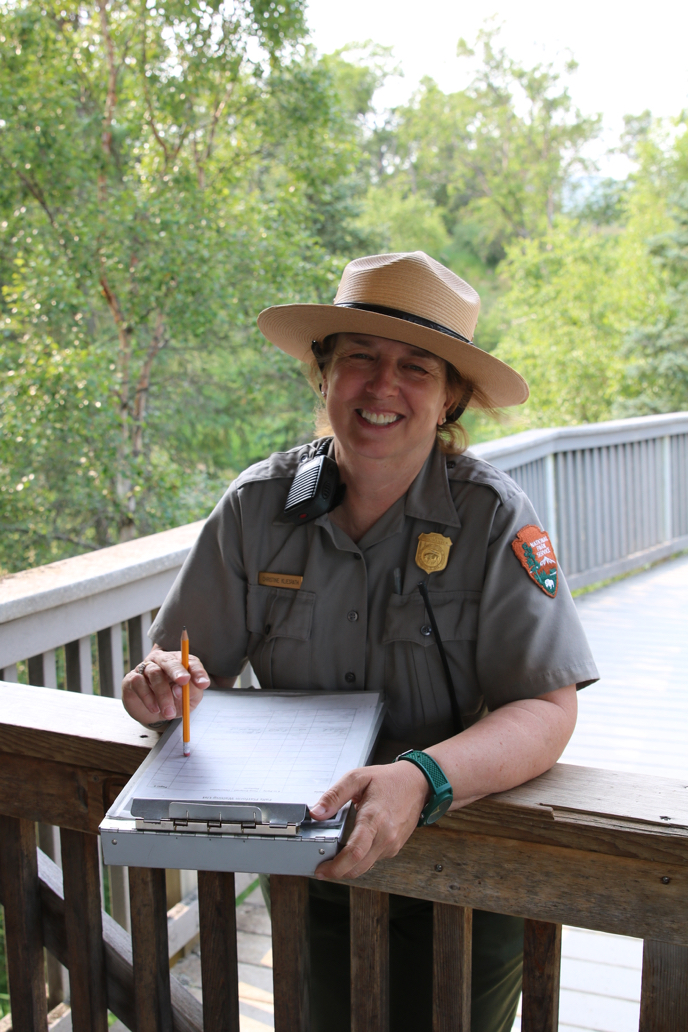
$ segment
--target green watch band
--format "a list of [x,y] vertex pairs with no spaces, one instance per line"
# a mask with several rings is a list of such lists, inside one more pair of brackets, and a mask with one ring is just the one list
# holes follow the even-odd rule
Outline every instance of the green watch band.
[[432,790],[433,794],[423,809],[418,822],[418,826],[432,824],[447,812],[453,800],[453,789],[440,765],[428,754],[422,751],[411,749],[397,756],[394,762],[401,760],[406,760],[417,766],[424,774]]

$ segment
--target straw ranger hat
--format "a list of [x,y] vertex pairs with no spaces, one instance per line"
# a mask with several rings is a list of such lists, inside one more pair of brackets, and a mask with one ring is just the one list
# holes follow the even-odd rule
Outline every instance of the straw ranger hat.
[[472,343],[480,306],[479,295],[469,284],[422,251],[366,256],[350,262],[344,270],[333,305],[293,304],[273,306],[261,312],[257,321],[264,336],[282,350],[303,362],[311,362],[312,345],[337,332],[365,333],[411,344],[439,356],[455,367],[459,373],[481,388],[496,407],[503,407],[523,403],[528,397],[528,386],[519,373]]

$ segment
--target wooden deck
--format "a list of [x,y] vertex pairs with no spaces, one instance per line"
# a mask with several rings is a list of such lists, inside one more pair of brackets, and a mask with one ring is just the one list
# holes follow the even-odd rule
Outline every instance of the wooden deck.
[[[688,557],[682,557],[577,599],[577,604],[601,673],[601,682],[581,693],[578,727],[563,757],[565,762],[680,778],[688,772]],[[560,1018],[560,1032],[638,1032],[642,946],[641,940],[572,928],[564,928]],[[238,907],[241,1032],[263,1032],[273,1027],[270,924],[258,889]],[[200,963],[197,949],[176,965],[175,973],[195,993],[200,995]],[[518,1018],[513,1032],[521,1028]]]

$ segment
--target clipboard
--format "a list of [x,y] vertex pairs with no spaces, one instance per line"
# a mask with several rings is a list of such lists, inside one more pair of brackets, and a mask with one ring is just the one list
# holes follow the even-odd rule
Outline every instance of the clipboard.
[[353,825],[354,811],[349,803],[330,821],[314,821],[307,808],[348,770],[367,764],[373,752],[386,709],[381,692],[271,692],[260,689],[219,691],[209,689],[191,719],[191,757],[182,756],[181,719],[174,720],[107,812],[100,828],[104,862],[108,865],[312,875],[320,863],[337,855]]

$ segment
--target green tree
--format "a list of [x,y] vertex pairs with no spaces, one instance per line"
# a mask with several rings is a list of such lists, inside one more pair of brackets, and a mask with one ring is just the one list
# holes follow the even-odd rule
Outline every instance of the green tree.
[[89,5],[30,1],[23,5],[5,2],[0,37],[0,286],[2,290],[2,443],[0,447],[0,518],[6,530],[0,563],[11,569],[184,521],[205,511],[226,472],[305,431],[310,404],[294,366],[266,345],[254,327],[258,310],[285,297],[314,300],[332,295],[342,260],[324,238],[330,222],[338,221],[337,189],[358,167],[357,134],[338,98],[331,69],[297,44],[303,32],[303,0],[242,0],[230,6],[215,0],[175,0],[160,5],[104,0]]
[[[560,208],[565,182],[575,169],[585,165],[580,150],[598,131],[599,118],[584,117],[573,107],[567,89],[561,87],[561,76],[550,64],[526,68],[509,57],[497,43],[498,30],[483,29],[477,39],[483,55],[474,77],[467,89],[447,95],[430,79],[425,79],[410,104],[394,111],[394,145],[385,140],[386,153],[381,158],[382,166],[406,185],[407,190],[430,196],[443,213],[447,230],[492,266],[502,258],[505,246],[514,238],[531,238],[547,230]],[[459,59],[472,59],[476,53],[460,39],[457,51]],[[566,72],[575,70],[575,62],[568,62]]]

